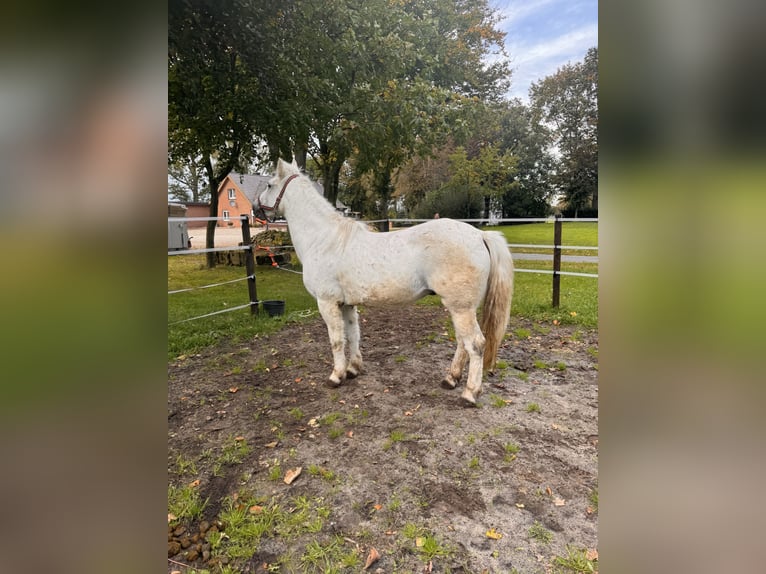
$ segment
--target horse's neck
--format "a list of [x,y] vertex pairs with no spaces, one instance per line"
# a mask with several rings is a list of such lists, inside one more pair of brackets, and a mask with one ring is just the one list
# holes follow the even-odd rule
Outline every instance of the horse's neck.
[[304,259],[304,254],[308,253],[312,247],[322,244],[324,239],[332,237],[337,230],[336,214],[328,202],[316,191],[308,180],[300,180],[294,189],[288,188],[282,200],[293,244],[299,258]]

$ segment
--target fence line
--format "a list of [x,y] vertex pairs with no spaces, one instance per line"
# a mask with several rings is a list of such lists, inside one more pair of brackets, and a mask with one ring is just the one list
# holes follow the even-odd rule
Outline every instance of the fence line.
[[202,248],[203,249],[180,250],[168,251],[168,255],[175,255],[198,254],[211,252],[230,251],[250,251],[252,246],[246,245],[243,246],[238,246],[224,247]]
[[[535,248],[546,249],[554,249],[558,246],[554,245],[530,244],[514,244],[508,243],[507,245],[510,247]],[[560,245],[559,248],[563,250],[598,250],[598,246],[578,246]]]
[[[169,291],[167,295],[214,287],[247,280],[250,301],[245,304],[169,323],[169,325],[174,325],[238,310],[250,307],[252,315],[258,314],[258,305],[263,302],[257,299],[253,249],[250,239],[250,227],[248,215],[241,215],[243,241],[241,245],[237,246],[169,251],[168,255],[182,255],[226,251],[246,251],[248,254],[245,261],[246,277],[213,284]],[[569,246],[561,244],[562,222],[598,222],[598,218],[567,218],[557,217],[553,220],[554,226],[554,245],[526,244],[515,244],[507,243],[508,247],[544,249],[553,249],[553,270],[515,268],[517,272],[553,275],[553,307],[559,307],[560,275],[598,278],[598,274],[561,271],[561,251],[566,250],[598,250],[598,246]],[[492,220],[484,219],[463,219],[459,221],[490,224],[551,222],[551,218],[509,218]],[[367,224],[386,223],[384,231],[389,231],[391,222],[422,223],[431,219],[395,219],[363,220]],[[223,217],[168,217],[169,222],[208,221],[223,220]],[[301,272],[277,265],[277,269],[302,275]]]
[[218,283],[211,284],[183,289],[168,291],[168,295],[173,294],[192,291],[200,289],[204,289],[223,285],[242,281],[254,278],[254,274],[246,277],[231,280]]
[[238,310],[256,305],[256,306],[262,301],[251,301],[246,304],[225,309],[209,313],[202,315],[181,320],[170,323],[169,322],[169,326],[194,320],[208,317],[229,312]]

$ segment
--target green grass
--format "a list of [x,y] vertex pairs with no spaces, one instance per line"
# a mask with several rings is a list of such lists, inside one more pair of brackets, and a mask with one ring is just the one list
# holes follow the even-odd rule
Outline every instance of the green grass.
[[534,403],[529,403],[526,408],[526,411],[530,413],[534,413],[533,412],[537,413],[541,412],[541,410],[539,404],[532,402]]
[[554,572],[557,574],[582,573],[591,573],[596,572],[598,560],[588,560],[586,549],[567,545],[566,549],[567,553],[567,557],[556,556],[553,560],[553,564],[557,567]]
[[544,544],[548,544],[552,541],[553,537],[553,533],[545,528],[544,526],[537,521],[535,521],[532,526],[528,530],[529,537],[535,540]]
[[[497,230],[504,234],[508,242],[514,244],[529,244],[552,245],[553,241],[554,227],[553,223],[532,223],[526,224],[495,226],[484,227],[485,230]],[[577,246],[598,246],[598,222],[562,222],[562,244]],[[552,253],[552,249],[524,248],[512,248],[517,252],[529,252]],[[593,251],[587,250],[563,251],[567,254],[598,255],[598,251],[594,249]]]
[[[305,289],[300,275],[264,266],[257,266],[255,272],[258,297],[262,300],[273,299],[285,300],[286,311],[284,316],[272,318],[262,312],[260,316],[252,316],[248,308],[177,324],[171,324],[177,321],[245,304],[248,300],[247,282],[243,281],[215,287],[168,295],[168,355],[171,360],[180,355],[194,353],[224,340],[231,343],[250,340],[257,334],[274,332],[287,322],[302,320],[306,315],[316,315],[317,309],[316,302]],[[245,277],[245,267],[218,266],[213,269],[206,269],[204,255],[168,256],[168,291],[222,282]]]
[[189,520],[198,519],[209,501],[202,501],[199,492],[196,488],[189,486],[175,486],[171,484],[168,487],[168,493],[167,497],[168,505],[168,512],[177,517],[173,520]]
[[[563,324],[579,324],[589,327],[595,327],[598,321],[597,288],[597,279],[588,277],[566,276],[561,277],[560,309],[551,309],[552,291],[552,275],[520,272],[515,274],[515,291],[512,309],[512,314],[546,322],[558,321]],[[509,243],[553,245],[553,224],[548,223],[526,224],[487,227],[486,230],[496,230],[502,232]],[[589,246],[598,246],[598,224],[593,222],[564,222],[562,229],[562,241],[564,245]],[[598,265],[591,263],[574,263],[562,262],[562,271],[598,274]],[[551,270],[553,264],[549,261],[518,260],[515,266],[520,269]],[[552,253],[552,249],[536,248],[514,248],[513,253]],[[598,255],[598,250],[584,250],[568,251],[564,250],[565,255]]]

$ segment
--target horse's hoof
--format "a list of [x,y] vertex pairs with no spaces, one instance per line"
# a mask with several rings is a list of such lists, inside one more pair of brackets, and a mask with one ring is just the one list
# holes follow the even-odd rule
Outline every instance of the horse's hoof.
[[461,396],[460,401],[460,405],[465,408],[477,408],[477,404],[475,400],[469,399],[463,396]]
[[478,393],[476,395],[466,388],[461,395],[461,399],[463,406],[472,407],[476,407],[476,397]]
[[342,383],[342,380],[335,380],[331,377],[326,380],[325,385],[329,388],[335,388],[339,387]]
[[446,378],[441,381],[441,387],[448,390],[452,390],[456,388],[457,385],[458,384]]
[[353,379],[357,377],[359,373],[355,370],[352,370],[350,369],[346,371],[346,379]]

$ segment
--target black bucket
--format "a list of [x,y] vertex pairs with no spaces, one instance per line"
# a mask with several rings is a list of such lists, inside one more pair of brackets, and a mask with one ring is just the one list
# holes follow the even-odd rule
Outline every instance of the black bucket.
[[280,316],[284,314],[285,308],[285,300],[264,300],[263,303],[263,309],[267,312],[270,317]]

